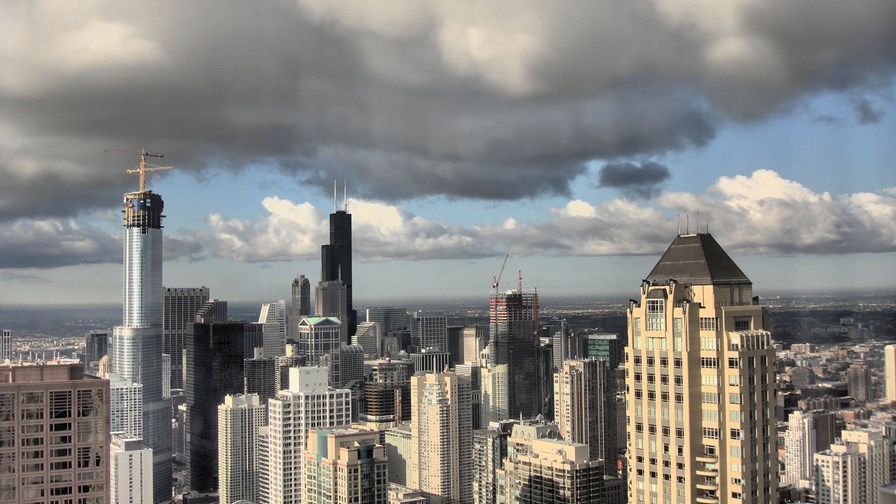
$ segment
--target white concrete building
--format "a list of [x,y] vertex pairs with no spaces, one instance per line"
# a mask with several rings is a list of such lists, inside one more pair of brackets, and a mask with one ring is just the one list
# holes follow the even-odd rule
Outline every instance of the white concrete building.
[[259,502],[272,504],[297,504],[301,502],[302,462],[302,453],[305,447],[308,429],[323,427],[347,425],[351,423],[351,391],[346,389],[335,389],[328,386],[328,370],[324,367],[289,368],[289,388],[277,393],[276,397],[268,401],[269,423],[267,435],[268,446],[264,453],[266,459],[262,463],[266,465],[268,472],[266,477],[267,495],[260,495]]
[[218,491],[220,504],[230,504],[242,500],[258,502],[257,468],[258,430],[266,424],[266,405],[262,403],[257,394],[237,394],[226,396],[223,404],[218,406]]
[[123,378],[117,373],[106,373],[105,378],[110,379],[110,432],[124,432],[136,438],[142,439],[143,433],[143,385]]
[[144,445],[142,439],[124,432],[113,432],[111,436],[110,459],[110,504],[153,504],[153,461],[152,450]]
[[262,305],[259,317],[258,322],[264,324],[263,331],[263,337],[264,357],[275,357],[285,355],[285,349],[287,332],[286,325],[286,305],[285,300],[279,300],[274,303],[266,303]]
[[795,411],[788,417],[788,428],[784,435],[785,449],[785,470],[782,476],[782,484],[806,488],[810,486],[813,475],[813,456],[817,453],[828,449],[834,440],[834,416],[831,412],[817,411],[813,412]]
[[481,380],[480,384],[481,392],[480,428],[486,429],[491,422],[499,422],[509,417],[509,369],[507,364],[483,367],[480,372]]

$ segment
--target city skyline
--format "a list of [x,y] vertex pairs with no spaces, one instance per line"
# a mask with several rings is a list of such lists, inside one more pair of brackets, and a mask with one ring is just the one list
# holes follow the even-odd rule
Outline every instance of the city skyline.
[[[698,2],[568,3],[561,8],[493,2],[476,10],[445,3],[345,3],[305,1],[211,7],[119,5],[56,6],[11,1],[0,8],[11,32],[0,41],[0,62],[9,70],[0,80],[0,176],[5,177],[0,204],[0,304],[114,303],[121,298],[120,194],[137,188],[133,159],[104,153],[102,149],[148,147],[176,170],[149,175],[148,187],[166,197],[165,287],[208,286],[215,297],[236,302],[289,299],[289,282],[302,273],[315,283],[329,213],[346,203],[353,219],[354,299],[485,299],[505,253],[511,254],[501,288],[513,288],[522,269],[524,289],[537,288],[542,299],[582,295],[631,297],[632,281],[645,273],[681,227],[697,231],[698,212],[708,212],[710,231],[766,294],[838,285],[847,290],[893,290],[896,284],[896,174],[894,57],[896,14],[887,2],[768,5],[737,2],[707,7]],[[349,189],[333,201],[333,180]]]

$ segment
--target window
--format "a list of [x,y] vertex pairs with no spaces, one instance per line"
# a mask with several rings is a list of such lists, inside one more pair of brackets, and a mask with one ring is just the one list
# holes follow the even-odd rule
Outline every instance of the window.
[[735,331],[746,331],[750,330],[751,322],[751,318],[735,318],[734,324],[735,328],[734,327]]
[[718,368],[718,359],[714,358],[702,357],[701,360],[701,368],[709,368],[711,369]]
[[701,392],[701,402],[707,404],[719,404],[719,393],[707,392]]
[[683,402],[683,394],[681,393],[675,393],[674,398],[675,396],[675,402],[678,404],[682,404]]
[[709,317],[702,317],[699,319],[700,327],[700,331],[715,331],[717,327],[717,323],[715,318]]
[[740,367],[739,363],[739,358],[731,357],[728,360],[728,368],[731,369],[739,369]]
[[660,357],[659,361],[659,365],[664,368],[667,367],[668,367],[668,358],[666,357]]
[[736,393],[730,393],[729,396],[729,403],[732,404],[740,404],[741,399],[740,394]]
[[647,299],[647,319],[648,331],[665,331],[665,327],[664,300],[658,299]]
[[678,375],[674,376],[674,385],[677,386],[682,386],[683,384],[683,377]]
[[673,361],[674,368],[679,369],[682,367],[682,359],[680,358],[674,358]]
[[738,440],[742,439],[742,433],[741,429],[733,428],[731,429],[730,430],[730,438],[734,440]]
[[700,337],[700,350],[717,350],[718,342],[717,338],[714,336],[710,337]]
[[655,358],[651,356],[648,356],[646,359],[646,365],[650,367],[653,367],[655,363]]
[[704,438],[713,439],[719,439],[719,429],[715,428],[710,428],[704,427],[702,430],[702,434]]
[[685,438],[684,437],[684,429],[682,428],[676,428],[675,430],[675,434],[676,438],[681,439]]

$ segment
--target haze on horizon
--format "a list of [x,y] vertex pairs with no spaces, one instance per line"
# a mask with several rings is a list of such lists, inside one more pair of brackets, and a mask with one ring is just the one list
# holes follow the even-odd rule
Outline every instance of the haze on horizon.
[[708,212],[712,234],[753,282],[757,292],[894,290],[896,283],[896,146],[891,137],[896,128],[896,4],[887,0],[762,2],[757,0],[706,3],[698,0],[578,1],[550,4],[499,0],[478,6],[454,2],[286,0],[253,4],[173,1],[71,4],[17,1],[0,4],[4,33],[0,45],[0,304],[118,303],[122,297],[120,195],[136,187],[133,158],[102,153],[104,148],[150,148],[176,169],[150,176],[149,187],[165,197],[165,286],[209,286],[213,297],[236,301],[288,299],[290,282],[298,273],[318,281],[320,245],[325,243],[334,181],[345,182],[354,225],[355,295],[358,299],[473,299],[485,296],[506,252],[511,255],[502,283],[512,287],[521,269],[525,288],[537,287],[543,297],[630,295],[675,236],[680,215]]

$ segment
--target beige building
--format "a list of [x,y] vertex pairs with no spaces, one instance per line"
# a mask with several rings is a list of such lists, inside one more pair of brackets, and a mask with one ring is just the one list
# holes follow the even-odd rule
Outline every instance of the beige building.
[[549,438],[531,436],[529,426],[516,425],[508,441],[508,454],[502,468],[496,470],[497,488],[496,503],[507,504],[525,503],[536,504],[582,504],[601,502],[603,483],[603,461],[590,459],[588,445]]
[[893,445],[880,431],[869,429],[843,430],[840,440],[829,448],[814,455],[814,480],[817,504],[878,504],[880,499],[880,488],[891,483],[890,468],[893,452]]
[[105,504],[110,502],[109,475],[109,381],[84,376],[82,364],[66,363],[0,365],[0,503]]
[[470,457],[472,436],[471,413],[471,394],[469,378],[457,376],[454,372],[446,372],[412,376],[411,384],[412,419],[411,423],[412,451],[407,477],[407,486],[426,492],[439,502],[458,504],[472,502],[471,462]]
[[612,393],[613,388],[609,382],[612,378],[603,361],[591,358],[587,359],[566,360],[558,372],[554,373],[554,419],[564,440],[588,445],[590,459],[602,459],[605,464],[605,472],[616,475],[616,442],[615,433],[607,429],[615,420],[615,415],[612,410],[615,405],[615,397]]
[[626,350],[628,502],[633,503],[773,503],[778,501],[777,440],[775,418],[775,351],[769,330],[768,313],[753,296],[751,282],[710,234],[679,234],[641,285],[639,299],[631,301],[628,311],[628,346]]
[[885,391],[886,395],[885,400],[888,402],[896,402],[896,345],[888,345],[884,347],[885,375]]
[[330,503],[339,504],[386,504],[388,495],[387,464],[384,447],[379,442],[379,432],[345,428],[335,427],[309,430],[307,443],[303,456],[303,475],[302,482],[304,504]]
[[505,364],[481,368],[480,375],[481,398],[480,421],[479,428],[487,429],[490,423],[503,421],[509,418],[509,367]]

